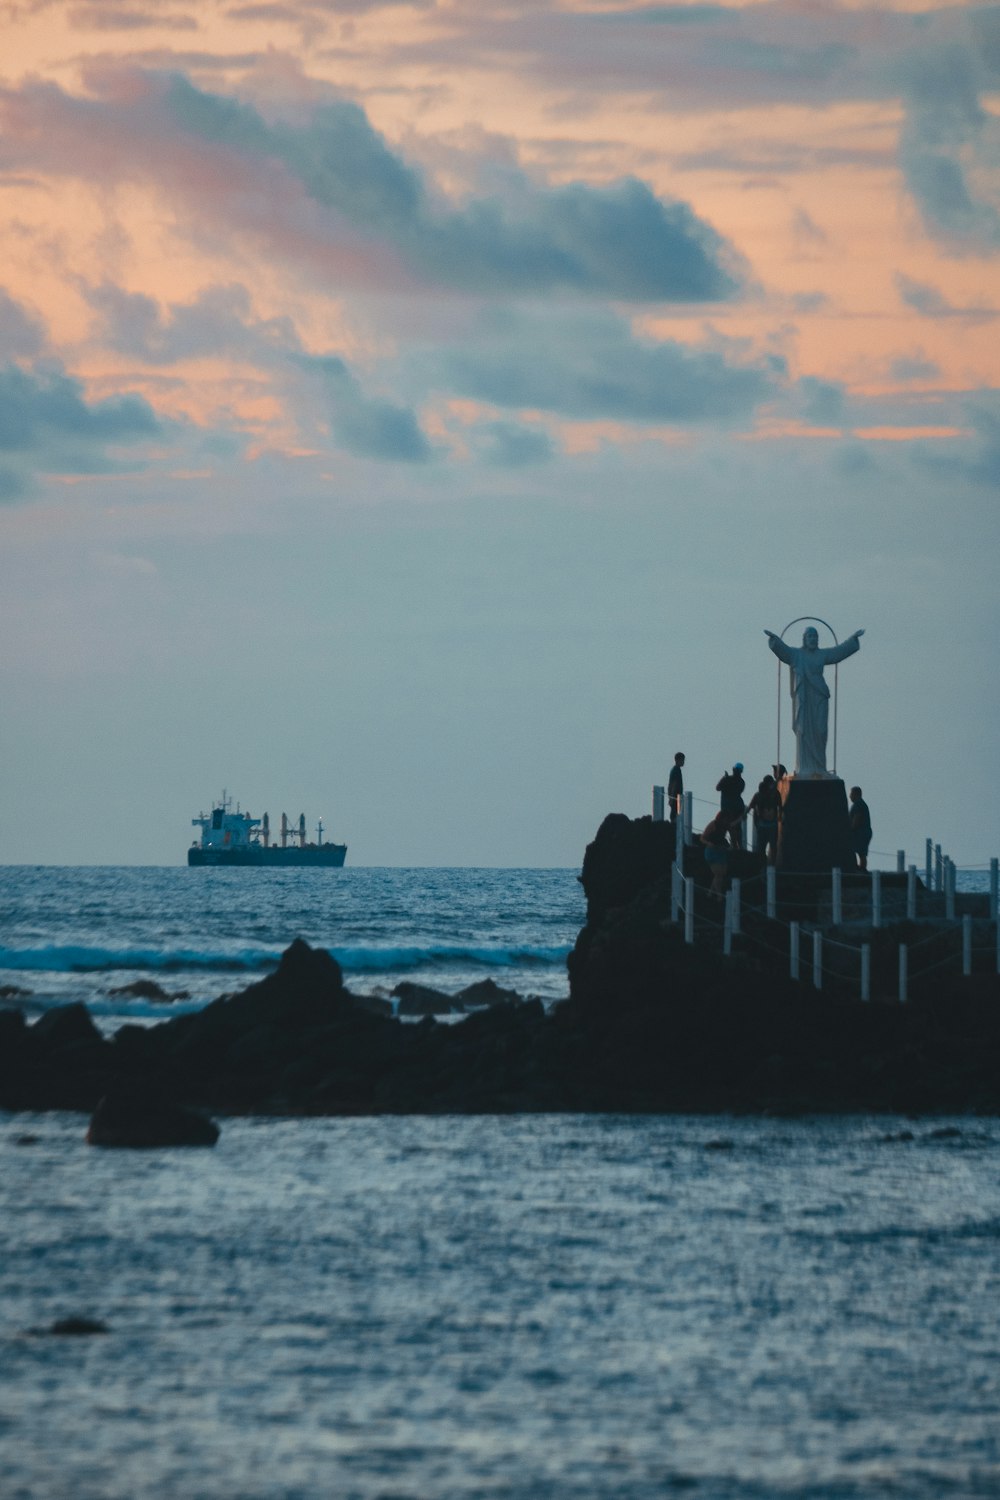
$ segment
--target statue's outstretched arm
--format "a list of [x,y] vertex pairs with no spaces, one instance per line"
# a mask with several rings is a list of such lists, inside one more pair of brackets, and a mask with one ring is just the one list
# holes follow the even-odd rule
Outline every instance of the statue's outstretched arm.
[[829,663],[838,663],[858,651],[860,647],[860,638],[866,632],[862,629],[855,632],[838,646],[827,648],[824,652],[824,662]]
[[793,661],[792,649],[775,633],[765,629],[764,633],[768,638],[768,644],[773,653],[784,663],[789,664]]

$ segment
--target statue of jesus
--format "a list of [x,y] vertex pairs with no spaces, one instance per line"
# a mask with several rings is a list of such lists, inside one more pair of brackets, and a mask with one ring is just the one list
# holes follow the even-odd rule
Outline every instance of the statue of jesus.
[[796,741],[796,757],[795,774],[799,776],[827,776],[826,755],[830,690],[823,677],[823,666],[840,662],[858,651],[864,630],[859,630],[842,643],[828,648],[819,648],[818,630],[811,626],[804,630],[801,647],[791,647],[774,633],[765,629],[770,650],[790,668],[790,688],[793,705],[793,729]]

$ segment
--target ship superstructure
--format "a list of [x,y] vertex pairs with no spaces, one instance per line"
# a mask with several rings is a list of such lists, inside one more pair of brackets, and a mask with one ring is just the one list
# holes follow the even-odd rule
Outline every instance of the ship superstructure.
[[340,867],[344,865],[347,850],[346,845],[323,841],[324,824],[318,819],[315,842],[307,842],[305,814],[301,814],[296,824],[291,823],[285,813],[281,814],[279,842],[271,843],[270,818],[267,811],[258,819],[241,809],[238,802],[234,811],[232,801],[225,792],[208,814],[203,812],[191,820],[193,826],[201,829],[201,836],[189,848],[187,861],[192,867],[209,865],[288,867],[315,866]]

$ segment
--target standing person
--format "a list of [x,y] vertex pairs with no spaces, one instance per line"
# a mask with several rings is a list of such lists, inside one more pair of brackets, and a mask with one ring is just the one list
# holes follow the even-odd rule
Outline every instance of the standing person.
[[765,855],[767,862],[773,864],[776,857],[778,824],[781,802],[774,775],[766,775],[759,784],[757,791],[751,799],[748,809],[754,819],[754,852]]
[[728,868],[729,846],[726,841],[732,837],[736,819],[743,815],[720,811],[702,830],[700,840],[704,846],[704,856],[712,876],[710,893],[715,899],[724,900]]
[[742,849],[741,823],[746,810],[742,795],[745,788],[745,782],[742,775],[743,763],[735,762],[731,772],[724,773],[717,785],[716,789],[720,794],[720,811],[732,815],[730,822],[730,831],[733,849]]
[[869,808],[862,796],[862,789],[858,786],[854,786],[849,791],[850,809],[849,818],[853,849],[858,861],[858,868],[862,871],[867,871],[867,856],[872,837],[872,826]]
[[670,809],[670,821],[675,822],[678,816],[683,795],[683,773],[682,769],[685,763],[685,754],[679,751],[674,757],[674,764],[669,774],[667,792]]

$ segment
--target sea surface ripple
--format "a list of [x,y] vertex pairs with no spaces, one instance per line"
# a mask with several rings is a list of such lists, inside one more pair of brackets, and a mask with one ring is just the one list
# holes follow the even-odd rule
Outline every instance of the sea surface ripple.
[[[684,1494],[721,1499],[985,1496],[1000,1494],[1000,1374],[996,1326],[1000,1273],[1000,1121],[570,1116],[227,1120],[215,1151],[99,1152],[83,1145],[84,1119],[66,1115],[0,1116],[0,1464],[3,1500],[377,1500],[587,1500]],[[73,1316],[103,1320],[109,1331],[86,1337],[53,1336],[52,1323]]]

